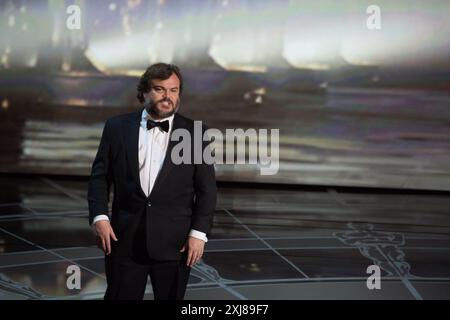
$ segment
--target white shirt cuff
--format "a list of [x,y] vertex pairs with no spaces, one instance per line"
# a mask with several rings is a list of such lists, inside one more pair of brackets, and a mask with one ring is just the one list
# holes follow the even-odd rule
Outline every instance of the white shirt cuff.
[[98,215],[94,217],[92,224],[92,226],[94,226],[96,222],[103,220],[108,220],[109,222],[109,218],[108,215]]
[[[205,241],[203,242],[208,242],[208,238],[207,238],[205,233],[203,232],[192,229],[188,235],[198,239]],[[109,222],[109,218],[108,215],[96,215],[98,216],[94,217],[92,224],[92,226],[94,226],[96,222],[103,220],[108,220]]]
[[191,230],[189,234],[189,236],[202,240],[205,242],[209,241],[208,240],[208,238],[207,238],[205,233],[192,229]]

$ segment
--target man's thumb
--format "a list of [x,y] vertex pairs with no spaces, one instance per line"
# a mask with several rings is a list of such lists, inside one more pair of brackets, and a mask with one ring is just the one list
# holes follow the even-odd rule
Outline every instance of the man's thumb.
[[186,245],[184,244],[181,250],[180,251],[180,252],[184,252],[186,248]]

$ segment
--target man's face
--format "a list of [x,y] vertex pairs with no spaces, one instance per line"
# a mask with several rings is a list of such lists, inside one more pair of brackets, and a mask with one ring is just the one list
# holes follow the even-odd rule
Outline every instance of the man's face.
[[178,78],[174,72],[168,79],[164,80],[155,79],[151,81],[151,87],[149,92],[144,94],[147,109],[150,114],[156,119],[168,117],[178,111],[180,100],[179,96],[180,86],[180,82]]

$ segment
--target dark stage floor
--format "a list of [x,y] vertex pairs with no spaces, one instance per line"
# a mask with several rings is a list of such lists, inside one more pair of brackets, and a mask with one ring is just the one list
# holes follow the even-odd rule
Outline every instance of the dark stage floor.
[[[328,189],[323,191],[234,188],[225,185],[220,190],[212,237],[208,243],[203,261],[193,269],[186,295],[186,299],[450,299],[450,197],[444,193],[404,194]],[[2,175],[0,181],[0,299],[102,299],[106,285],[102,252],[96,248],[93,233],[88,225],[86,199],[86,182],[37,176],[27,177]],[[366,270],[371,263],[381,265],[381,290],[369,290],[366,285],[367,275]],[[81,290],[69,290],[66,286],[68,266],[74,264],[81,268]],[[152,299],[152,288],[148,285],[146,298]]]

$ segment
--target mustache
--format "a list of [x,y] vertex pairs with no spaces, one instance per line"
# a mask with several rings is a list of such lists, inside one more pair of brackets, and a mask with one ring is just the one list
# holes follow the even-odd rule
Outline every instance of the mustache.
[[166,102],[167,102],[171,104],[172,106],[173,104],[173,102],[169,99],[165,98],[165,99],[160,100],[155,103]]

